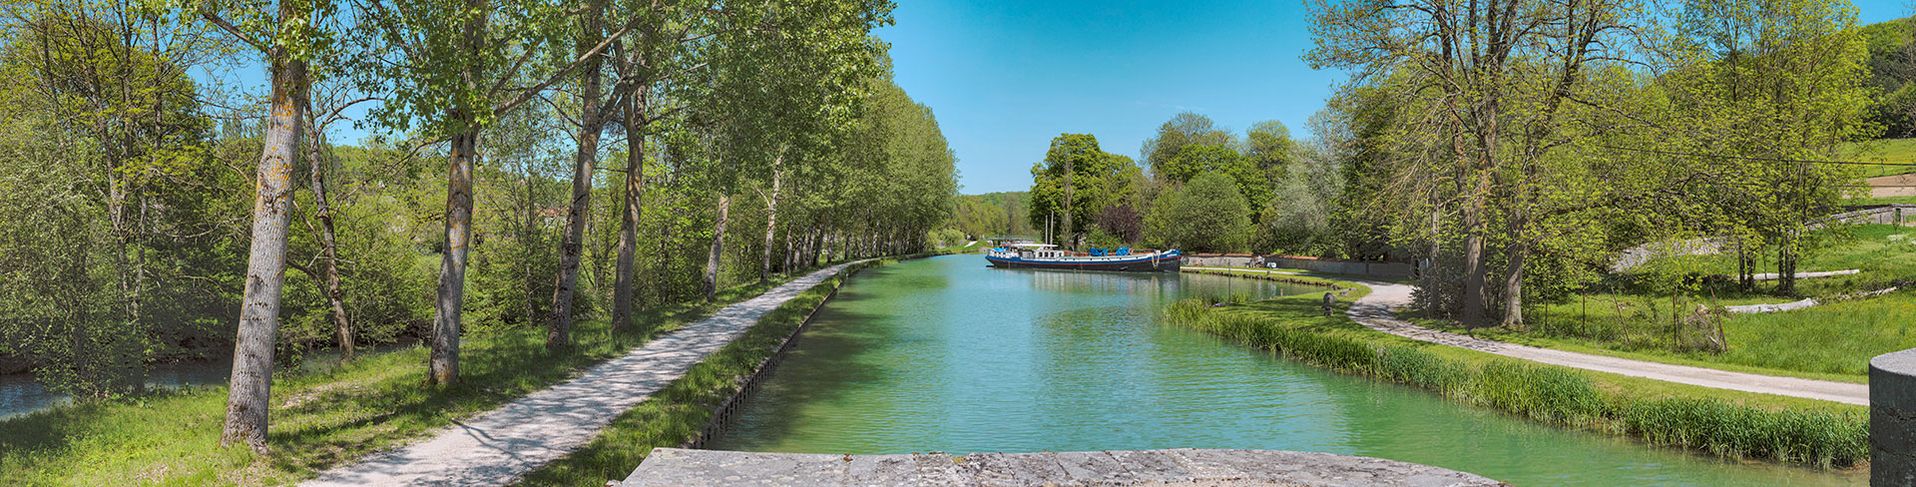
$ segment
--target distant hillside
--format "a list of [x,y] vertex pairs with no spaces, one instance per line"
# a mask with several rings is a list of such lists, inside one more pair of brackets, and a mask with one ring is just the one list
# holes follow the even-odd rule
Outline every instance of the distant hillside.
[[959,195],[953,217],[954,226],[968,235],[981,238],[1000,235],[1036,236],[1038,232],[1031,229],[1027,217],[1029,196],[1026,191],[998,192],[973,195]]

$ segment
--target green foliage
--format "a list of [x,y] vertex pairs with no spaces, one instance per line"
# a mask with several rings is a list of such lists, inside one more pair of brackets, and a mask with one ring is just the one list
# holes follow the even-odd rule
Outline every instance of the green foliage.
[[1042,230],[1034,230],[1028,219],[1029,194],[1025,192],[1001,192],[976,195],[958,195],[952,225],[969,236],[980,238],[996,236],[1020,236],[1035,237]]
[[[1062,134],[1053,138],[1044,160],[1032,166],[1033,185],[1029,195],[1030,200],[1027,218],[1033,229],[1045,229],[1047,218],[1061,239],[1086,232],[1094,225],[1096,217],[1103,209],[1136,201],[1143,186],[1142,170],[1128,157],[1102,151],[1095,137],[1088,134]],[[1065,184],[1067,161],[1071,170],[1070,178],[1072,194],[1069,204],[1065,201]],[[1070,213],[1071,228],[1063,228],[1067,208]]]
[[37,378],[54,389],[94,398],[141,391],[147,360],[194,357],[193,341],[223,334],[238,286],[230,212],[245,205],[235,197],[246,184],[215,158],[218,148],[211,140],[212,120],[201,112],[199,88],[186,74],[179,57],[198,55],[190,36],[169,40],[141,38],[133,28],[157,21],[135,12],[83,9],[81,5],[30,4],[7,10],[0,42],[0,185],[0,207],[10,215],[0,226],[0,356],[23,358],[36,365]]
[[[1179,171],[1166,169],[1167,164],[1176,165],[1172,160],[1180,155],[1186,146],[1197,145],[1207,145],[1217,147],[1229,147],[1233,142],[1230,133],[1216,127],[1214,122],[1208,117],[1191,112],[1181,112],[1160,126],[1155,136],[1145,141],[1142,150],[1146,165],[1151,168],[1153,175],[1161,180],[1170,174]],[[1188,174],[1181,181],[1190,178]]]
[[1228,177],[1220,174],[1204,174],[1196,177],[1182,187],[1175,187],[1160,194],[1146,220],[1146,239],[1162,245],[1200,252],[1218,252],[1241,251],[1248,245],[1252,230],[1249,205],[1238,191],[1238,185]]
[[1876,91],[1870,114],[1871,121],[1881,128],[1883,137],[1900,138],[1916,136],[1916,84],[1910,83],[1916,76],[1916,33],[1916,18],[1903,18],[1860,27],[1859,31],[1867,46],[1869,75],[1868,85]]

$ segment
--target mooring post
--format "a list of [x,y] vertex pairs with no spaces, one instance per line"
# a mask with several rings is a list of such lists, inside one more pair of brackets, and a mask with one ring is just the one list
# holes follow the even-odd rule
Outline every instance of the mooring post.
[[1916,486],[1916,348],[1877,356],[1870,361],[1869,382],[1871,465],[1871,485],[1879,487],[1890,486]]

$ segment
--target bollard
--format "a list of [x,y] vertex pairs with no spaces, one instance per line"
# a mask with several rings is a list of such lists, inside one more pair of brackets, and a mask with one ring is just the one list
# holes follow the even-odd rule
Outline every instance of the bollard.
[[1870,361],[1869,377],[1871,468],[1871,486],[1916,486],[1916,348],[1877,356]]
[[1333,315],[1335,299],[1332,291],[1326,291],[1323,297],[1322,308],[1325,316],[1328,317]]

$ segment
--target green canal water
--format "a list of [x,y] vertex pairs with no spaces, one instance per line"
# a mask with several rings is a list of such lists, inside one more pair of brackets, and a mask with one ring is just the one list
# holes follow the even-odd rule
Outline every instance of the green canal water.
[[718,449],[815,453],[1008,452],[1183,448],[1281,449],[1369,456],[1454,468],[1521,485],[1861,485],[1868,477],[1762,464],[1736,463],[1611,437],[1549,427],[1493,411],[1460,405],[1420,390],[1327,372],[1161,322],[1158,310],[1181,297],[1310,293],[1312,288],[1220,276],[1069,273],[988,269],[979,256],[946,256],[867,269],[848,282],[783,361],[745,401],[736,420],[707,447]]

